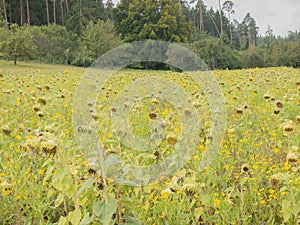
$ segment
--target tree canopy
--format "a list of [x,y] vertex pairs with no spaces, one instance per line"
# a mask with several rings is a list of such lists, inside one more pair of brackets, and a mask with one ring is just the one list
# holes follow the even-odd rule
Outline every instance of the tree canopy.
[[259,28],[255,19],[250,13],[246,14],[242,21],[234,20],[235,4],[231,0],[222,1],[218,0],[219,6],[218,10],[209,9],[202,0],[122,0],[115,6],[111,0],[104,1],[98,0],[0,0],[0,58],[13,59],[16,64],[18,60],[37,60],[45,62],[60,63],[68,63],[76,65],[87,66],[100,55],[112,48],[125,42],[150,39],[181,43],[195,52],[212,68],[234,68],[264,66],[290,66],[299,67],[299,53],[300,31],[291,31],[287,37],[276,37],[273,33],[272,27],[268,26],[264,36],[259,36]]

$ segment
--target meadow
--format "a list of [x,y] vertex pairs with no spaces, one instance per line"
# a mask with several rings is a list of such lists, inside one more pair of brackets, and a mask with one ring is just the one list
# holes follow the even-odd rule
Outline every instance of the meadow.
[[124,70],[119,72],[105,85],[105,91],[92,108],[91,113],[96,125],[99,138],[108,154],[119,155],[130,163],[146,166],[156,163],[166,158],[174,152],[174,146],[181,131],[179,115],[171,104],[153,99],[142,99],[139,104],[132,107],[128,119],[133,133],[138,137],[151,138],[148,125],[154,117],[165,118],[168,133],[156,149],[141,152],[123,147],[111,130],[112,119],[109,115],[111,102],[123,88],[133,80],[149,76],[164,77],[173,81],[188,91],[192,106],[203,115],[202,125],[199,129],[199,140],[198,147],[188,162],[178,171],[167,179],[144,186],[132,186],[115,183],[112,179],[102,177],[101,172],[87,161],[77,146],[72,125],[73,102],[78,83],[86,69],[68,66],[59,66],[21,62],[15,67],[9,62],[0,60],[0,224],[71,224],[75,225],[96,224],[230,224],[300,224],[300,70],[286,67],[260,69],[226,70],[213,71],[225,99],[226,117],[225,133],[218,153],[211,164],[203,170],[199,170],[203,153],[210,150],[209,146],[212,138],[210,134],[209,109],[205,96],[199,87],[185,75],[170,71],[158,71]]

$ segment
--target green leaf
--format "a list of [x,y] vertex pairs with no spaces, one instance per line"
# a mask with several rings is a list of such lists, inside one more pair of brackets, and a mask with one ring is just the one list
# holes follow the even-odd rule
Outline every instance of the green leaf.
[[294,205],[293,206],[291,210],[294,216],[297,217],[300,211],[300,203],[299,202]]
[[66,225],[68,221],[69,220],[65,217],[61,216],[59,220],[58,225]]
[[189,205],[188,210],[191,210],[195,204],[196,203],[196,199],[193,199],[191,203]]
[[56,191],[52,189],[50,189],[47,194],[47,197],[48,199],[52,197],[52,194],[53,196]]
[[72,176],[65,171],[66,170],[62,170],[53,176],[52,182],[54,187],[58,190],[62,192],[70,198],[74,195],[76,191],[76,187],[73,182]]
[[94,178],[89,178],[81,187],[78,191],[77,193],[77,197],[79,196],[81,192],[89,188],[94,184],[95,180]]
[[61,190],[62,188],[62,181],[65,175],[65,171],[63,170],[60,171],[53,176],[52,181],[53,185],[56,189]]
[[61,204],[64,199],[64,195],[61,193],[60,193],[55,201],[55,207],[57,207]]
[[114,154],[110,154],[107,158],[102,164],[102,165],[105,170],[112,166],[115,166],[119,165],[121,161],[121,157],[118,155]]
[[90,217],[88,212],[83,218],[79,225],[87,225],[91,223],[91,221],[92,223],[94,218],[93,215],[91,216]]
[[131,217],[128,219],[128,220],[127,224],[130,225],[140,225],[139,221],[135,218]]
[[116,212],[117,208],[117,200],[113,198],[109,199],[107,206],[107,211],[112,214],[114,214]]
[[79,225],[79,224],[81,217],[81,213],[80,209],[77,208],[75,211],[69,213],[68,216],[69,221],[74,225]]
[[143,182],[143,185],[148,185],[150,180],[150,176],[151,175],[147,174],[142,178]]
[[[42,166],[42,168],[43,168],[50,163],[54,162],[53,161],[53,160],[54,159],[50,158],[45,162],[44,163]],[[53,167],[53,166],[52,165],[52,167]],[[50,168],[50,167],[49,166],[49,168]]]
[[287,200],[283,200],[282,205],[282,210],[284,222],[286,222],[290,219],[291,213],[291,205]]
[[198,207],[200,208],[195,208],[194,211],[194,215],[197,219],[198,220],[200,216],[204,215],[204,211],[202,207]]
[[210,205],[211,203],[211,199],[209,195],[202,195],[200,198],[201,202],[205,205]]
[[133,203],[133,200],[130,198],[126,196],[122,197],[119,198],[119,203],[123,205],[129,205]]
[[117,200],[113,198],[110,198],[107,203],[103,203],[99,201],[94,202],[93,207],[93,211],[96,217],[99,218],[100,222],[104,225],[108,225],[111,219],[112,215],[116,212],[117,208]]
[[48,168],[46,172],[45,176],[43,180],[43,184],[45,184],[49,179],[52,175],[52,174],[54,167],[55,166],[52,166]]
[[93,211],[96,217],[100,217],[102,213],[103,203],[98,200],[94,202],[93,207]]
[[116,212],[117,208],[117,200],[115,199],[109,199],[108,203],[106,204],[104,204],[104,208],[102,216],[99,219],[101,220],[99,221],[103,223],[103,225],[108,225],[111,219],[112,215]]

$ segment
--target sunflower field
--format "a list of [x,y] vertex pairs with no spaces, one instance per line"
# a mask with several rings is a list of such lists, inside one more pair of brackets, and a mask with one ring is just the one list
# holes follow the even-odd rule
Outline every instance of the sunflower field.
[[115,224],[149,225],[169,224],[300,224],[300,70],[286,67],[260,69],[226,70],[212,72],[216,78],[225,102],[226,116],[226,125],[219,151],[210,165],[200,171],[202,154],[208,151],[212,140],[209,107],[204,92],[184,73],[165,71],[127,70],[118,71],[106,84],[96,103],[88,102],[97,133],[107,155],[118,155],[129,163],[141,166],[147,166],[160,162],[172,154],[182,128],[180,124],[180,117],[173,104],[153,98],[144,98],[130,108],[128,120],[131,131],[138,137],[151,138],[150,124],[157,118],[163,118],[165,122],[162,126],[168,131],[153,149],[140,152],[124,147],[110,128],[112,123],[111,110],[111,103],[127,84],[148,76],[164,77],[186,89],[190,97],[189,101],[195,110],[202,114],[198,147],[185,165],[169,177],[146,185],[135,186],[122,184],[103,176],[94,164],[87,161],[77,145],[75,135],[76,131],[82,131],[83,127],[74,129],[72,122],[74,96],[85,69],[68,66],[60,66],[24,63],[14,66],[5,61],[0,62],[0,224],[20,225],[25,224],[56,224],[60,225]]

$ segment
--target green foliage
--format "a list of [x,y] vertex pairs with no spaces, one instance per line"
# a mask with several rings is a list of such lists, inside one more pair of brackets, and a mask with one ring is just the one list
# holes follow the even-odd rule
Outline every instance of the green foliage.
[[[298,92],[299,70],[291,68],[275,68],[232,71],[227,70],[215,71],[226,100],[228,128],[221,144],[221,148],[213,163],[204,170],[198,171],[204,151],[210,151],[208,138],[210,126],[205,125],[200,133],[201,140],[193,156],[182,169],[165,180],[148,186],[138,187],[116,184],[110,179],[103,178],[102,172],[93,170],[98,164],[87,162],[78,148],[72,133],[72,101],[78,82],[86,69],[76,67],[21,63],[15,67],[4,61],[0,61],[1,113],[0,144],[0,224],[65,224],[96,225],[105,223],[134,225],[143,224],[225,224],[261,224],[259,223],[296,225],[300,215],[299,138],[299,115]],[[163,77],[179,85],[191,94],[190,99],[202,114],[203,120],[210,121],[210,108],[203,93],[199,92],[199,87],[187,73],[123,70],[103,86],[110,94],[102,93],[95,105],[95,111],[99,117],[95,126],[100,140],[111,155],[120,155],[124,160],[129,159],[133,165],[141,165],[145,152],[131,151],[118,143],[118,137],[111,133],[110,104],[134,80],[149,76]],[[160,98],[147,106],[147,101],[139,101],[128,119],[133,132],[139,134],[147,133],[149,125],[146,119],[154,106],[159,119],[163,118],[174,128],[181,125],[175,117],[176,111],[167,104],[160,104]],[[39,149],[34,149],[31,141],[38,139],[56,139],[58,147],[56,155],[49,155]],[[51,103],[39,107],[46,113],[41,119],[33,109],[39,98],[47,98]],[[274,113],[277,104],[271,98],[280,100],[284,106],[278,115]],[[167,150],[160,145],[158,150],[162,158]],[[287,124],[295,129],[288,132],[282,127]],[[104,162],[108,166],[115,160],[108,160]],[[147,153],[157,159],[153,151]],[[266,92],[270,98],[264,98]],[[180,132],[173,135],[181,136]]]
[[8,39],[9,39],[10,31],[8,30],[4,27],[0,27],[0,57],[3,56],[7,55],[6,54],[5,43],[7,43]]
[[90,22],[87,27],[85,34],[82,37],[80,43],[79,52],[76,59],[75,58],[74,64],[84,66],[88,66],[95,60],[100,56],[111,49],[121,44],[119,36],[115,34],[113,22],[109,20],[105,22],[100,20],[95,24]]
[[263,59],[259,54],[256,49],[257,48],[252,47],[250,48],[244,52],[242,65],[244,69],[245,68],[248,68],[263,67]]
[[267,51],[266,67],[267,66],[280,66],[287,65],[288,61],[287,55],[287,51],[286,44],[279,43],[275,43],[271,45]]
[[42,61],[46,61],[48,53],[48,48],[49,50],[48,43],[49,45],[49,40],[46,34],[41,30],[44,28],[40,27],[34,26],[30,28],[30,30],[33,36],[33,42],[37,49],[36,54],[36,55],[40,62]]
[[289,43],[287,47],[287,53],[290,65],[296,68],[296,67],[300,67],[300,37],[299,40],[295,40],[295,41]]
[[116,30],[121,33],[122,37],[125,41],[134,41],[138,40],[151,39],[175,42],[185,42],[189,39],[190,33],[192,30],[192,24],[186,21],[182,13],[182,10],[180,2],[169,0],[162,0],[156,1],[148,0],[144,1],[138,0],[122,0],[114,11],[114,16],[116,23]]
[[112,215],[117,211],[117,201],[115,198],[111,198],[106,202],[102,202],[98,200],[94,202],[93,209],[95,215],[103,225],[107,225],[110,223]]
[[195,52],[200,58],[204,60],[209,67],[214,69],[216,68],[220,68],[224,69],[227,68],[232,69],[236,69],[241,67],[241,63],[239,55],[239,53],[231,48],[219,39],[213,38],[205,38],[197,41],[188,45],[187,44],[188,48]]
[[[6,2],[6,10],[11,9],[9,24],[4,21],[0,20],[0,57],[5,59],[24,60],[34,59],[44,62],[72,64],[80,66],[88,66],[99,56],[122,43],[120,39],[126,42],[149,39],[162,40],[173,42],[185,43],[203,59],[212,68],[227,68],[232,69],[244,67],[255,67],[288,66],[299,67],[299,51],[300,31],[290,32],[287,38],[274,37],[272,29],[269,25],[264,37],[258,37],[258,28],[255,20],[248,12],[241,22],[235,20],[231,21],[231,15],[234,11],[234,4],[230,1],[225,1],[223,5],[222,21],[223,35],[220,34],[220,14],[218,10],[208,9],[204,2],[195,0],[190,1],[158,0],[123,0],[114,8],[112,0],[106,2],[90,0],[58,0],[54,1],[48,0],[49,25],[46,16],[46,1],[29,0],[31,25],[43,25],[20,28],[16,29],[22,18],[23,24],[27,21],[26,1],[11,0]],[[134,64],[131,68],[150,69],[169,69],[169,66],[153,62],[142,62]],[[200,2],[202,9],[203,26],[200,33]],[[57,24],[51,24],[54,20],[54,9]],[[4,14],[4,6],[0,7],[0,13]],[[21,10],[24,15],[20,19]],[[192,6],[193,2],[198,4]]]
[[20,27],[16,25],[14,25],[10,31],[4,31],[2,36],[1,34],[0,38],[3,40],[0,44],[0,51],[8,58],[14,57],[14,64],[17,64],[17,61],[18,57],[24,57],[26,60],[34,55],[36,48],[33,42],[33,36],[30,31],[28,27],[24,26],[25,27]]
[[106,20],[107,18],[105,14],[105,10],[104,5],[102,1],[80,0],[77,0],[73,1],[72,6],[70,12],[68,12],[66,19],[66,25],[67,29],[79,35],[83,34],[85,30],[87,25],[91,22],[96,23],[99,19],[102,20]]
[[[52,25],[40,27],[42,28],[41,29],[42,35],[40,40],[41,42],[45,41],[47,42],[46,47],[46,52],[47,56],[52,62],[53,63],[67,63],[68,59],[65,54],[68,49],[72,51],[75,47],[77,40],[76,41],[76,36],[72,33],[67,31],[65,27],[54,24],[50,24]],[[46,36],[46,40],[42,38]]]
[[[73,30],[73,28],[78,29],[82,25],[87,25],[90,20],[96,21],[99,19],[105,19],[111,18],[110,10],[111,10],[110,5],[104,5],[103,0],[57,0],[48,0],[49,22],[52,23],[54,22],[54,13],[55,15],[56,23],[60,25],[66,24],[74,33],[80,30]],[[44,25],[48,25],[47,16],[47,9],[45,0],[28,0],[29,4],[30,16],[31,25],[35,25],[39,26]],[[6,2],[7,15],[8,14],[12,15],[10,19],[12,23],[16,23],[20,25],[21,19],[21,9],[23,12],[23,22],[27,22],[27,17],[26,0],[10,0]],[[2,0],[0,2],[0,19],[2,19],[3,15],[1,4],[2,4]],[[55,7],[55,13],[53,12]],[[20,2],[22,4],[20,7]]]
[[268,39],[260,40],[260,42],[261,42],[257,49],[261,52],[261,55],[264,55],[264,66],[269,67],[284,66],[288,66],[299,67],[300,57],[299,49],[300,45],[300,38],[298,41],[297,39],[293,41],[281,41],[274,39],[273,39],[271,44],[267,47],[269,43],[270,43]]

